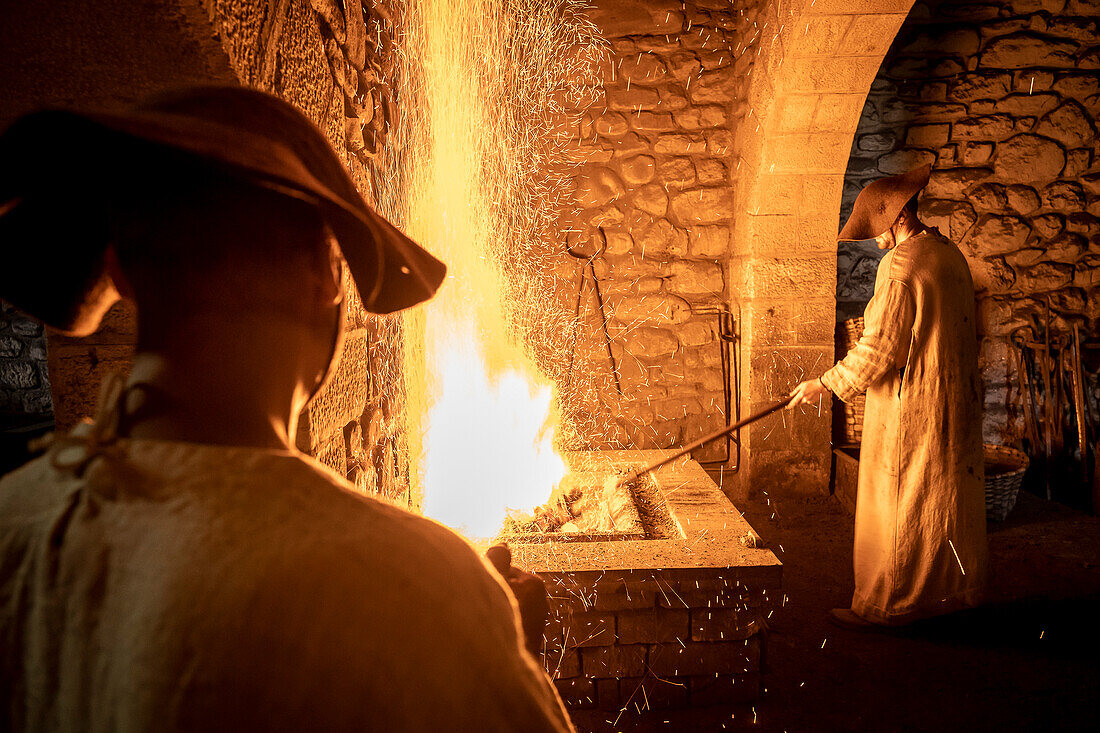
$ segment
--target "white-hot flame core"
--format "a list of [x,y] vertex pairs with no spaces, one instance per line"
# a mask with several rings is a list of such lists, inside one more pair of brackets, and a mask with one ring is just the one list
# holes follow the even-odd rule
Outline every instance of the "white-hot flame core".
[[479,341],[467,328],[465,333],[452,333],[444,338],[432,368],[437,376],[437,399],[430,411],[425,443],[424,512],[471,537],[490,537],[499,531],[509,510],[527,510],[547,500],[553,487],[565,476],[566,466],[554,447],[554,433],[547,420],[554,401],[552,388],[515,369],[507,369],[490,378]]

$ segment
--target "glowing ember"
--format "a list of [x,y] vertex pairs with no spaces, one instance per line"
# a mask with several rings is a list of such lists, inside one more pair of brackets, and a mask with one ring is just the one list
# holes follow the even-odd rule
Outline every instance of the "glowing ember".
[[474,537],[490,537],[500,528],[509,509],[524,510],[546,501],[567,470],[553,443],[557,420],[552,382],[540,372],[518,336],[545,315],[538,315],[540,258],[534,253],[540,237],[557,213],[556,204],[563,178],[551,172],[556,152],[550,133],[553,115],[563,116],[559,100],[572,72],[569,62],[589,27],[575,14],[573,1],[533,2],[518,0],[422,0],[409,3],[401,52],[405,57],[398,93],[406,95],[403,107],[420,110],[396,121],[399,132],[388,155],[399,174],[382,183],[381,202],[407,201],[406,230],[449,265],[448,279],[434,301],[408,319],[406,333],[409,403],[420,408],[421,425],[411,425],[413,460],[421,453],[420,479],[424,513]]

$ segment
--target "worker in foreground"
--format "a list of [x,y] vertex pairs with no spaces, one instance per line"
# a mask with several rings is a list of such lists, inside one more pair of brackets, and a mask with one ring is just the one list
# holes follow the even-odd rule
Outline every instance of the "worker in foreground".
[[918,220],[917,195],[929,183],[930,165],[911,172],[871,183],[858,195],[852,214],[838,237],[842,241],[875,239],[880,248],[889,250],[879,264],[873,296],[866,309],[864,334],[848,355],[817,379],[801,383],[793,392],[794,404],[814,404],[831,392],[846,403],[867,392],[859,469],[854,548],[855,591],[850,609],[834,609],[829,616],[834,623],[852,630],[894,626],[978,604],[984,589],[987,563],[980,379],[978,370],[974,288],[967,264],[956,244]]
[[325,383],[342,347],[345,261],[368,311],[388,314],[432,297],[446,268],[367,207],[321,132],[290,106],[269,95],[241,88],[203,88],[163,97],[125,113],[105,115],[41,112],[21,119],[0,137],[0,244],[11,267],[0,274],[0,296],[64,334],[91,334],[119,293],[136,301],[139,329],[134,367],[127,381],[107,379],[95,420],[56,440],[43,455],[0,481],[0,730],[153,731],[197,730],[568,731],[572,726],[546,674],[524,649],[515,602],[497,574],[457,535],[429,520],[357,494],[345,480],[294,448],[298,414]]

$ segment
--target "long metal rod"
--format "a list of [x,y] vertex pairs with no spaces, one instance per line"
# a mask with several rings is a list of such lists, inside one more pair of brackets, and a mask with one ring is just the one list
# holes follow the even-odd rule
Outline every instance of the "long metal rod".
[[619,479],[620,484],[630,481],[670,463],[698,448],[776,412],[788,406],[794,398],[789,397],[765,409],[751,415],[740,421],[728,425],[704,437],[699,439],[672,455],[661,459],[642,468],[629,472]]

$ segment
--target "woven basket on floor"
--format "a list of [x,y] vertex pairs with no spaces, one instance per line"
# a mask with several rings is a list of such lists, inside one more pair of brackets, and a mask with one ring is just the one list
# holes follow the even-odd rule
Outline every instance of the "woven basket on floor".
[[[844,426],[846,443],[861,443],[864,415],[865,395],[861,394],[851,403],[845,403],[845,422]],[[843,333],[846,352],[851,349],[859,341],[864,329],[864,317],[856,317],[843,322]]]
[[986,471],[985,480],[986,508],[987,518],[994,521],[1003,521],[1014,507],[1029,461],[1028,456],[1021,451],[1009,447],[990,444],[984,444],[984,450]]

